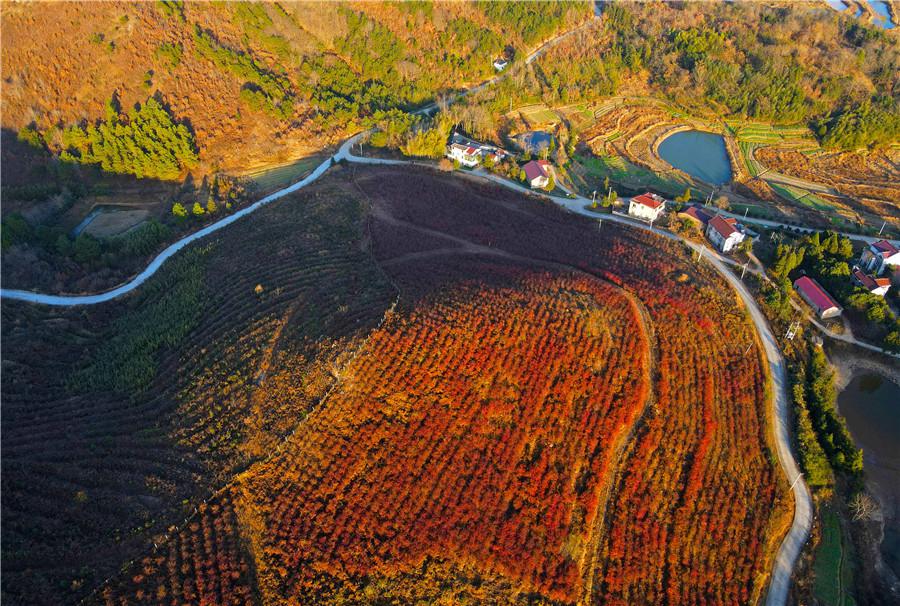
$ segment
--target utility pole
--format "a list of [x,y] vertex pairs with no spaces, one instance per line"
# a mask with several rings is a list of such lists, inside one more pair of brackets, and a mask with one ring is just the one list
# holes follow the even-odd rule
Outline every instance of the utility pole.
[[745,208],[744,219],[746,219],[748,214],[749,208],[749,206],[746,206]]
[[596,208],[596,191],[595,189],[592,193],[592,207],[595,208]]
[[705,247],[701,246],[700,247],[698,251],[698,256],[696,261],[698,262],[701,260],[704,248]]
[[742,270],[741,279],[742,281],[744,278],[744,276],[746,272],[748,264],[749,264],[749,259],[744,265]]
[[793,321],[790,325],[784,337],[788,340],[793,340],[793,339],[799,331],[800,325],[798,321]]
[[798,481],[802,478],[804,474],[801,472],[793,482],[789,488],[789,491],[793,490],[794,487]]
[[878,233],[879,237],[882,234],[883,230],[886,225],[886,221],[883,221],[883,224],[880,229]]

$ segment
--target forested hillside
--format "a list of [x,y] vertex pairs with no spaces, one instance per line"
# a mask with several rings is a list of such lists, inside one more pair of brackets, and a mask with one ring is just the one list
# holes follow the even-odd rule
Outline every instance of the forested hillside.
[[617,3],[605,7],[602,21],[555,48],[539,61],[526,85],[549,103],[571,102],[623,93],[664,96],[695,114],[719,117],[731,116],[777,123],[809,123],[826,147],[851,148],[888,145],[900,138],[900,50],[895,33],[830,10],[823,2],[760,3],[751,2]]
[[[253,199],[298,180],[347,134],[374,125],[396,124],[403,133],[416,122],[408,111],[493,76],[496,57],[526,55],[542,41],[591,17],[591,5],[586,2],[541,2],[496,6],[492,3],[183,2],[168,0],[156,2],[6,3],[3,8],[2,169],[4,286],[67,292],[103,290],[123,281],[168,241],[242,208]],[[271,179],[257,179],[275,166],[282,173]],[[92,231],[104,221],[114,227]]]
[[382,112],[411,108],[443,93],[488,78],[493,72],[491,62],[508,48],[510,52],[523,51],[592,14],[587,2],[533,3],[506,6],[489,3],[371,3],[237,2],[189,3],[169,1],[132,3],[15,4],[3,7],[3,127],[18,131],[31,125],[57,153],[68,149],[63,134],[73,126],[103,120],[107,101],[116,94],[126,112],[152,95],[194,134],[201,166],[239,172],[252,167],[283,161],[319,150],[352,127],[370,122]]

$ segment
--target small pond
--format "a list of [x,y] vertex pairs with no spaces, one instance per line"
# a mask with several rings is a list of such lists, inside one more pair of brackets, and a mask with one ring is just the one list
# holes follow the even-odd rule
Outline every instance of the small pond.
[[885,562],[896,574],[900,575],[900,392],[899,377],[887,378],[877,373],[865,372],[854,376],[838,398],[838,406],[857,445],[863,449],[865,471],[868,478],[876,483],[884,497],[885,535],[881,548]]
[[[886,29],[893,29],[896,25],[891,19],[887,2],[880,0],[868,0],[868,3],[876,15],[872,22],[879,27]],[[844,11],[849,7],[848,3],[843,0],[826,0],[829,6],[838,11]],[[857,5],[853,16],[859,18],[862,14],[862,9]]]
[[722,136],[712,133],[692,130],[679,132],[665,138],[659,146],[658,151],[660,156],[671,165],[702,181],[715,185],[721,185],[730,181],[732,177],[731,167],[724,140]]
[[885,29],[893,29],[895,25],[890,18],[890,14],[887,2],[872,0],[869,3],[874,12],[878,15],[873,21],[874,24]]
[[519,135],[518,139],[522,148],[532,152],[537,153],[549,147],[552,139],[552,135],[544,131],[531,131]]

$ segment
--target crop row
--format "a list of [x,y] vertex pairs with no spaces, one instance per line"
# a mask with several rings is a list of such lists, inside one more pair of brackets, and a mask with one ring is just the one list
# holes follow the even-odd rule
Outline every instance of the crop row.
[[[425,556],[478,561],[480,569],[501,573],[555,598],[572,598],[580,583],[578,563],[597,505],[596,485],[610,470],[610,445],[631,425],[647,396],[648,345],[631,302],[610,286],[589,279],[529,273],[506,285],[491,286],[488,269],[481,278],[423,298],[411,312],[372,335],[364,353],[345,371],[344,382],[322,411],[297,434],[285,457],[251,477],[250,486],[267,521],[266,539],[267,566],[280,572],[284,596],[314,596],[319,589],[317,569],[342,578],[407,569]],[[431,267],[423,265],[418,279],[427,280]]]
[[[377,323],[395,293],[360,246],[363,223],[359,208],[310,191],[299,200],[288,200],[230,228],[225,235],[204,248],[194,325],[172,344],[148,351],[153,370],[150,386],[143,393],[96,390],[86,393],[74,389],[69,378],[102,356],[110,341],[131,341],[118,349],[129,354],[156,339],[160,326],[128,321],[148,307],[178,305],[167,289],[146,285],[136,296],[98,308],[60,312],[4,302],[3,444],[4,598],[14,601],[28,594],[30,603],[64,604],[89,592],[137,553],[144,552],[170,524],[182,521],[200,499],[229,478],[235,466],[261,457],[297,424],[333,381],[328,365],[338,360],[345,345]],[[158,280],[178,282],[181,262],[164,267]],[[34,561],[46,562],[35,574]],[[116,363],[103,372],[118,372]]]
[[[708,266],[691,260],[678,245],[646,233],[606,227],[575,219],[562,221],[550,205],[526,201],[490,188],[461,195],[448,183],[435,188],[433,179],[410,177],[378,180],[378,189],[363,186],[381,207],[416,224],[485,245],[489,242],[482,226],[504,225],[489,232],[490,246],[523,256],[572,265],[620,284],[643,301],[656,332],[659,362],[654,388],[658,400],[652,413],[638,432],[609,505],[592,586],[598,600],[607,603],[744,603],[757,597],[768,561],[765,549],[771,519],[785,512],[784,494],[775,490],[776,472],[766,436],[764,372],[752,328],[731,289]],[[518,204],[519,213],[504,212],[504,204]]]
[[126,585],[106,586],[95,599],[105,606],[125,606],[137,604],[172,605],[192,604],[230,606],[248,606],[256,603],[253,594],[253,573],[246,554],[239,523],[230,495],[226,493],[209,505],[200,506],[199,514],[184,531],[176,534],[157,551],[143,558],[126,573],[130,576]]

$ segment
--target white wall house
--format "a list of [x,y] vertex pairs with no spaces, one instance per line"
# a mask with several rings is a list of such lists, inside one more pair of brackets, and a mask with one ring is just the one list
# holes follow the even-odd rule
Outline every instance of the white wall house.
[[732,218],[727,218],[720,215],[716,215],[707,223],[706,233],[707,237],[716,247],[720,252],[727,253],[733,250],[744,240],[745,235],[736,228],[736,220]]
[[552,173],[552,165],[547,160],[532,160],[524,165],[522,168],[525,173],[526,180],[532,188],[546,188],[549,184]]
[[446,156],[453,161],[458,161],[462,166],[472,167],[476,166],[480,163],[481,151],[479,148],[458,143],[452,143],[447,147]]
[[501,58],[494,60],[493,65],[496,71],[500,72],[506,68],[508,64],[508,60],[504,58]]
[[893,268],[900,267],[900,249],[887,240],[881,240],[870,244],[864,250],[861,256],[859,264],[864,271],[872,273],[876,275],[881,274],[887,268]]
[[890,278],[877,278],[865,273],[860,268],[855,267],[852,272],[851,277],[854,284],[863,288],[873,295],[885,297],[890,288]]
[[629,203],[628,214],[634,217],[650,221],[656,221],[665,209],[665,199],[653,193],[648,192],[631,198]]

